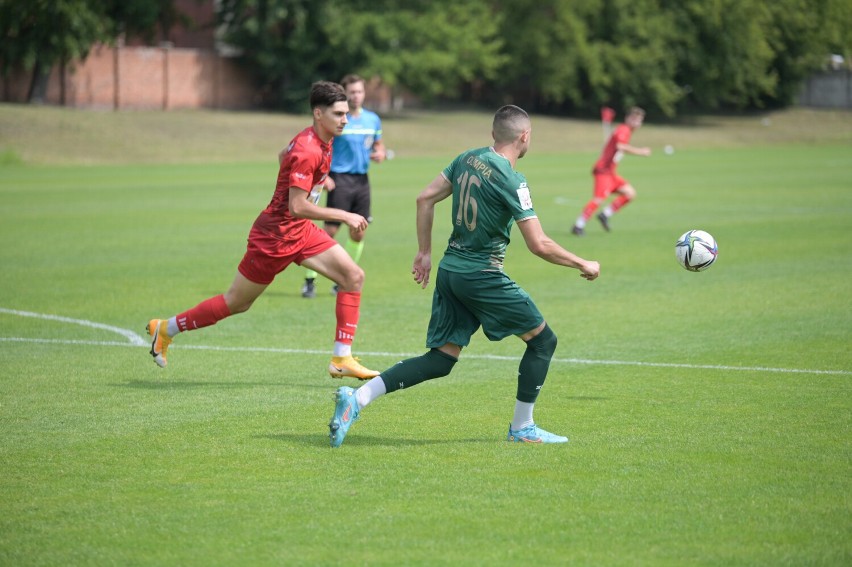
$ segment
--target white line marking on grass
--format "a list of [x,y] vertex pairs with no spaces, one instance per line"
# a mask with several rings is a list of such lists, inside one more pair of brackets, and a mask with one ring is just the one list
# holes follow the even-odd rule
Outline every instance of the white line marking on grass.
[[74,345],[103,346],[108,346],[131,347],[137,348],[141,346],[148,347],[148,345],[131,344],[126,342],[108,341],[77,340],[59,339],[27,338],[19,337],[0,337],[0,342],[34,343],[41,344]]
[[60,316],[23,311],[8,309],[0,307],[0,313],[28,317],[50,320],[81,325],[83,326],[107,330],[121,335],[125,337],[135,346],[145,346],[147,343],[141,336],[134,332],[129,330],[86,320],[76,319]]
[[620,365],[654,367],[671,368],[698,369],[744,371],[757,371],[777,373],[825,374],[832,375],[852,375],[852,371],[838,370],[825,370],[797,369],[770,367],[757,367],[718,365],[691,364],[679,363],[660,363],[633,361],[588,360],[584,359],[560,359],[554,358],[552,362],[561,362],[579,364],[614,365]]
[[[831,375],[852,375],[852,371],[838,370],[822,370],[786,368],[691,364],[679,363],[661,363],[634,361],[600,360],[569,358],[553,358],[552,363],[599,365],[610,365],[713,370],[730,371],[750,371],[776,373]],[[172,345],[171,349],[188,350],[205,350],[221,352],[254,352],[280,354],[328,355],[330,350],[301,349],[266,347],[227,347],[203,345]],[[143,345],[121,342],[27,338],[17,337],[0,337],[0,342],[23,342],[47,344],[104,346],[136,347],[149,345],[143,340]],[[479,354],[464,354],[465,359],[512,361],[518,361],[520,356],[510,356]],[[421,355],[423,353],[398,353],[361,351],[358,355],[373,356],[382,356],[403,359]]]
[[[130,330],[85,320],[53,315],[8,309],[0,307],[0,313],[69,323],[111,331],[125,337],[130,342],[73,340],[12,337],[0,337],[0,342],[25,342],[51,344],[104,346],[119,346],[148,347],[148,341],[138,334]],[[799,369],[764,367],[748,367],[724,365],[712,365],[631,361],[582,359],[572,358],[553,358],[552,362],[559,363],[597,365],[611,365],[732,371],[753,371],[779,373],[815,374],[834,375],[852,375],[852,371]],[[223,347],[199,345],[181,345],[178,349],[189,349],[231,352],[260,352],[282,354],[328,354],[328,350],[296,349],[265,347]],[[520,358],[516,356],[465,354],[465,358],[470,359],[515,361]],[[384,356],[398,358],[409,358],[423,353],[361,352],[359,354],[370,356]]]

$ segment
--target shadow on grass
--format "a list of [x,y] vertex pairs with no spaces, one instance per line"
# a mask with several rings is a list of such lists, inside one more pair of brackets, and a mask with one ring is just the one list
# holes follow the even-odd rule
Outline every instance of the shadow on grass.
[[[494,438],[458,439],[447,438],[443,439],[397,439],[390,437],[378,437],[357,435],[352,437],[347,437],[344,445],[348,447],[368,446],[375,447],[394,447],[466,444],[478,444],[489,445],[494,443]],[[252,436],[257,439],[269,439],[289,444],[315,447],[321,446],[330,448],[328,435],[306,434],[279,434],[277,435],[264,435]]]

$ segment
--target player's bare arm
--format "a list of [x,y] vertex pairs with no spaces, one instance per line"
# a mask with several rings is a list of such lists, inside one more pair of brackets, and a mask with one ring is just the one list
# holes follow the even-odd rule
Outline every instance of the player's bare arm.
[[651,156],[651,147],[641,147],[633,146],[629,144],[625,143],[618,143],[616,146],[618,151],[619,151],[633,155],[642,156]]
[[339,209],[323,207],[316,205],[308,198],[309,194],[297,187],[291,187],[289,193],[289,210],[294,217],[313,220],[341,222],[356,230],[366,230],[368,223],[366,219],[360,215]]
[[517,222],[518,227],[530,252],[551,263],[578,269],[582,277],[590,281],[596,279],[600,273],[599,263],[595,261],[588,261],[566,250],[550,238],[543,230],[538,218],[533,217]]
[[418,243],[418,251],[415,257],[412,270],[415,281],[424,289],[428,286],[431,267],[431,244],[435,205],[452,194],[452,184],[440,173],[420,194],[416,200],[416,224]]

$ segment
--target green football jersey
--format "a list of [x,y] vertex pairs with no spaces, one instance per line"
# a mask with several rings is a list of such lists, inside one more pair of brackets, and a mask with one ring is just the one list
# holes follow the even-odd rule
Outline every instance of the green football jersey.
[[442,173],[452,183],[452,220],[453,230],[448,242],[448,246],[439,266],[452,272],[474,272],[484,270],[494,270],[503,271],[505,252],[510,240],[510,233],[513,222],[536,216],[526,178],[512,168],[509,161],[489,147],[483,147],[460,154]]

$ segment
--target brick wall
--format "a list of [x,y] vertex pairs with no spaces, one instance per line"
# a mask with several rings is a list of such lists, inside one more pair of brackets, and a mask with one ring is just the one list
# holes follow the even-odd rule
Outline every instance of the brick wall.
[[[217,108],[222,109],[246,109],[256,105],[256,91],[248,75],[233,58],[223,57],[212,50],[168,47],[111,47],[102,45],[93,48],[86,60],[65,67],[52,69],[45,99],[45,103],[83,108],[143,109]],[[15,73],[8,80],[1,78],[3,100],[7,102],[25,102],[31,73]]]

